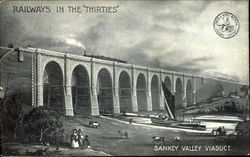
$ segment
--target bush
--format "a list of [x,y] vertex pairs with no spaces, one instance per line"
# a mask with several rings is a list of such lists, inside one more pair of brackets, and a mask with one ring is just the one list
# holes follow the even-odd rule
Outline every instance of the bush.
[[249,133],[250,127],[250,120],[240,123],[238,123],[235,129],[236,129],[236,130],[239,135],[250,136],[250,131]]
[[[215,107],[215,111],[213,112],[222,113],[238,113],[242,114],[242,113],[246,112],[246,108],[238,103],[239,102],[231,101],[226,101],[223,105],[219,106],[217,106]],[[212,113],[212,111],[209,112]]]
[[41,107],[37,107],[24,116],[23,121],[23,134],[27,134],[25,136],[27,137],[28,141],[35,142],[43,143],[56,144],[63,144],[66,142],[66,138],[67,138],[64,133],[63,123],[60,119],[60,115],[55,111],[47,108]]

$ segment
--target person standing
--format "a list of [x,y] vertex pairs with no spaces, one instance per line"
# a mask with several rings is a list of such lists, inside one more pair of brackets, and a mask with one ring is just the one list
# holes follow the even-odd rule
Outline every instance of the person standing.
[[83,144],[84,137],[83,132],[81,129],[78,129],[78,139],[79,147],[83,148],[84,145]]
[[90,142],[88,138],[88,135],[85,135],[83,142],[84,148],[90,148]]
[[78,137],[79,139],[77,132],[77,130],[75,129],[73,129],[73,132],[71,136],[71,147],[74,148],[79,148],[79,144]]

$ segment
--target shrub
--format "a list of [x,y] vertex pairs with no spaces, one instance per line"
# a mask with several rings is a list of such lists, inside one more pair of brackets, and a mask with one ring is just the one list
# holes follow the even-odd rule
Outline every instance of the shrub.
[[28,138],[29,141],[42,143],[59,144],[65,143],[67,137],[65,135],[62,121],[60,119],[60,115],[55,111],[47,108],[41,107],[37,107],[24,116],[23,121],[23,128],[24,134],[29,137]]
[[250,136],[250,131],[249,133],[250,127],[250,120],[240,123],[238,123],[235,129],[236,129],[236,130],[239,135]]

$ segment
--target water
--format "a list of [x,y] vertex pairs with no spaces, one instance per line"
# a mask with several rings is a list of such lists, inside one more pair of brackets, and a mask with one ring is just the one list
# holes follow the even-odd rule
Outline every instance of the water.
[[[206,125],[206,133],[210,133],[212,130],[213,129],[217,129],[223,125],[227,132],[226,133],[227,135],[232,134],[236,134],[235,127],[237,126],[238,122],[242,122],[243,120],[236,116],[232,116],[214,115],[207,115],[203,116],[198,116],[194,119],[200,121],[201,125]],[[129,117],[132,118],[133,118],[134,122],[144,124],[152,124],[151,119],[149,118],[133,117]],[[185,121],[188,121],[188,119],[185,119]]]
[[243,121],[243,120],[236,116],[231,116],[217,115],[206,115],[202,116],[198,116],[194,119],[203,120],[214,120],[229,121],[239,122]]
[[213,128],[214,129],[217,129],[223,125],[227,132],[226,134],[228,135],[231,134],[236,134],[236,130],[235,129],[238,123],[238,122],[242,122],[243,120],[236,116],[232,116],[214,115],[207,115],[205,116],[197,116],[195,119],[200,121],[202,125],[206,125],[206,130],[211,132]]

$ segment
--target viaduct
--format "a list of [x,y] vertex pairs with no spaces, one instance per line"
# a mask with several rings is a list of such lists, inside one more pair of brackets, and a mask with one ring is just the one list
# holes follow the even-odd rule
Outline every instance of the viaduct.
[[[162,69],[153,68],[131,64],[105,60],[83,56],[46,50],[35,48],[20,48],[15,52],[19,62],[14,66],[14,70],[18,71],[27,77],[31,92],[31,102],[32,106],[46,106],[62,112],[66,115],[71,116],[75,114],[86,114],[90,115],[109,114],[118,114],[124,112],[132,112],[165,110],[164,99],[164,95],[161,84],[163,82],[168,89],[175,97],[175,108],[182,108],[191,105],[195,105],[197,101],[197,90],[201,88],[204,84],[205,78],[198,76],[174,72]],[[1,67],[3,73],[3,66],[10,68],[12,63],[4,63],[4,59],[2,56]],[[24,62],[27,63],[27,67],[20,67]],[[18,80],[19,84],[25,84],[25,81]],[[2,77],[1,83],[4,82]]]

